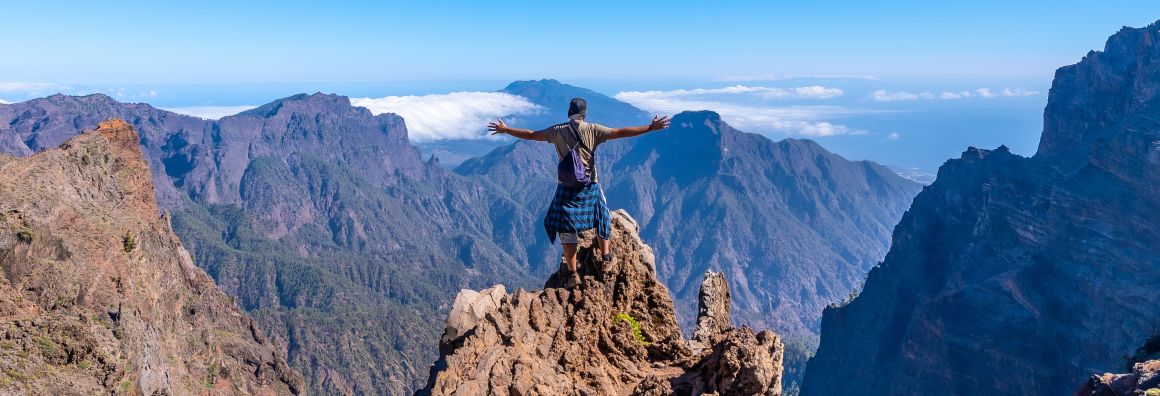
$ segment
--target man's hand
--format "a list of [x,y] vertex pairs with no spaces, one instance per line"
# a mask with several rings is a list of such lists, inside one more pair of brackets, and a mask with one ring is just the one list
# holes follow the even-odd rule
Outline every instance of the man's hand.
[[656,115],[652,120],[650,124],[646,126],[627,127],[615,129],[610,134],[609,139],[617,139],[638,136],[650,132],[665,129],[669,127],[671,121],[668,116],[660,117],[662,116]]
[[654,116],[648,128],[648,131],[655,131],[665,129],[669,127],[671,121],[669,117],[667,116],[662,117],[658,116]]
[[487,129],[492,135],[503,134],[507,134],[519,139],[539,141],[547,141],[547,134],[541,133],[537,133],[533,131],[508,127],[502,118],[497,118],[497,122],[492,122],[488,124]]
[[493,135],[504,133],[510,133],[511,130],[501,118],[497,118],[497,122],[492,122],[488,124],[487,129]]

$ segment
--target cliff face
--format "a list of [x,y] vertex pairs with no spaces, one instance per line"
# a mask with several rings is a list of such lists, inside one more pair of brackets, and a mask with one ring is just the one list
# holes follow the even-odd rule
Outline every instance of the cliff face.
[[894,231],[893,244],[884,261],[871,271],[862,293],[848,305],[827,309],[822,319],[822,343],[807,369],[803,394],[1069,394],[1090,374],[1119,370],[1142,342],[1154,334],[1160,315],[1154,303],[1160,300],[1160,120],[1160,73],[1158,24],[1141,29],[1125,29],[1109,39],[1106,52],[1089,54],[1081,63],[1059,69],[1051,89],[1040,150],[1032,159],[1013,155],[1004,147],[991,151],[972,148],[940,169],[937,181],[921,192]]
[[583,281],[580,287],[569,290],[561,288],[564,280],[554,275],[541,291],[528,292],[521,289],[507,296],[501,287],[483,292],[489,298],[471,298],[480,295],[465,289],[448,319],[448,328],[440,347],[442,356],[432,369],[428,387],[422,393],[441,395],[510,394],[639,394],[655,395],[719,393],[724,394],[781,395],[781,339],[768,330],[756,334],[748,328],[729,328],[729,291],[720,274],[709,274],[703,292],[703,328],[698,328],[696,343],[683,340],[668,291],[657,279],[653,251],[639,239],[637,223],[621,210],[613,215],[613,247],[618,253],[615,263],[594,262],[590,238],[582,242],[580,256]]
[[0,392],[36,394],[299,394],[306,386],[301,376],[289,368],[280,350],[233,303],[193,261],[171,229],[167,217],[160,217],[149,169],[139,149],[137,133],[121,120],[110,120],[93,131],[68,139],[61,147],[20,159],[0,154],[0,300]]

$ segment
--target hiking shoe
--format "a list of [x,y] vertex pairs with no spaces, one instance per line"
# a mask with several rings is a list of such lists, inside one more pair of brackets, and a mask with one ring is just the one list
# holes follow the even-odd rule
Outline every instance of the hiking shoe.
[[615,258],[613,254],[612,253],[608,253],[601,256],[601,261],[605,263],[611,263],[614,259]]
[[578,273],[573,272],[568,280],[565,284],[565,289],[571,289],[575,288],[580,285],[581,279]]

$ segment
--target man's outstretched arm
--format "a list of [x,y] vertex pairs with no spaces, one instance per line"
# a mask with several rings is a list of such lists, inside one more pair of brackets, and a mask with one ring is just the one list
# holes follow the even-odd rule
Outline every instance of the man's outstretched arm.
[[668,116],[663,117],[655,116],[652,121],[648,126],[627,127],[614,129],[609,135],[609,139],[617,139],[637,136],[648,132],[660,130],[667,128],[670,124],[670,120]]
[[491,135],[502,134],[507,134],[517,138],[526,140],[545,141],[547,140],[547,135],[533,131],[508,127],[500,117],[496,122],[492,122],[488,124],[488,131],[492,132]]

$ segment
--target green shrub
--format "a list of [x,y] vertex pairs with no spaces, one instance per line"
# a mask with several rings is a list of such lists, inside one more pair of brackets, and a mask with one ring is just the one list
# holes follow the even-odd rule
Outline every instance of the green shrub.
[[123,248],[124,252],[129,253],[133,251],[137,245],[137,241],[135,239],[131,234],[127,232],[123,237]]
[[39,344],[42,354],[46,357],[51,357],[56,355],[59,348],[56,342],[51,338],[47,336],[43,335],[35,338],[35,341]]
[[14,369],[8,368],[10,369],[4,369],[4,373],[9,377],[15,380],[24,380],[28,377],[22,372]]
[[641,331],[640,325],[637,319],[626,313],[618,313],[613,318],[614,323],[618,323],[622,321],[629,323],[632,331],[632,335],[635,340],[642,345],[646,346],[650,345],[645,340]]
[[1151,388],[1153,389],[1149,389],[1145,392],[1145,396],[1160,396],[1160,388]]
[[26,228],[22,228],[17,231],[17,236],[18,240],[24,243],[30,243],[34,240],[35,236],[32,230]]

